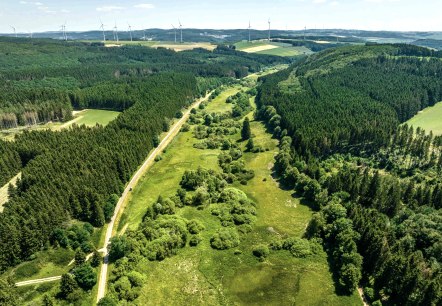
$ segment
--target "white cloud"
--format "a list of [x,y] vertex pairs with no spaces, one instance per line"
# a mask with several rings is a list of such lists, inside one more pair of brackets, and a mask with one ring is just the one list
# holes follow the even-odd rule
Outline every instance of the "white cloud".
[[148,9],[152,9],[156,7],[152,4],[145,3],[141,3],[141,4],[134,5],[135,8]]
[[53,10],[46,6],[38,6],[38,10],[39,10],[45,13],[50,14],[55,14],[58,13],[54,10]]
[[313,3],[318,4],[322,4],[327,2],[327,0],[313,0]]
[[41,6],[44,4],[40,2],[35,2],[33,3],[37,6]]
[[109,12],[123,10],[124,8],[125,7],[117,6],[103,6],[101,7],[97,7],[96,10],[100,12]]

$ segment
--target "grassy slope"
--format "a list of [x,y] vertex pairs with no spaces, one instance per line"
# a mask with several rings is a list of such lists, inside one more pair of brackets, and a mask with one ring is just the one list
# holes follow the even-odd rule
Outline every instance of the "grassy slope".
[[[252,121],[251,126],[255,139],[255,143],[269,149],[269,151],[257,154],[245,153],[246,167],[255,170],[256,176],[247,186],[236,185],[258,204],[258,219],[252,232],[243,237],[239,250],[243,253],[235,255],[234,250],[218,251],[211,249],[209,240],[215,229],[219,228],[219,220],[210,214],[209,210],[198,210],[192,207],[181,208],[178,213],[189,219],[195,218],[201,220],[207,229],[202,233],[203,241],[197,248],[187,247],[179,251],[178,255],[160,262],[141,262],[137,269],[148,277],[138,300],[140,305],[174,305],[189,304],[212,305],[216,304],[281,305],[361,305],[359,297],[355,294],[350,297],[338,297],[334,292],[334,288],[325,253],[305,259],[296,259],[286,251],[273,252],[265,262],[259,262],[252,254],[253,247],[257,244],[270,242],[275,231],[284,236],[302,236],[312,211],[292,196],[292,192],[280,189],[277,182],[272,179],[270,170],[277,150],[277,142],[266,133],[262,123]],[[146,209],[160,194],[167,196],[174,194],[185,169],[195,169],[199,166],[218,169],[217,158],[220,150],[199,150],[192,147],[195,140],[190,132],[180,134],[163,155],[163,160],[159,161],[146,175],[134,190],[132,197],[120,224],[120,229],[129,221],[129,228],[136,228]],[[224,94],[210,103],[208,111],[225,111],[232,106],[223,102],[229,94]],[[238,140],[240,135],[234,135],[231,139]]]
[[429,107],[420,112],[415,116],[406,122],[408,125],[412,125],[416,128],[419,127],[423,128],[427,132],[433,131],[433,135],[442,135],[442,102],[441,102],[432,107]]

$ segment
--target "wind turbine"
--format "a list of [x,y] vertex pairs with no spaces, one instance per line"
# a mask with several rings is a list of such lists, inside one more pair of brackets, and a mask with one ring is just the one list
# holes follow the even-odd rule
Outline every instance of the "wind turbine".
[[249,19],[248,34],[248,41],[251,42],[251,24]]
[[174,30],[174,40],[176,44],[177,41],[177,29],[172,23],[172,27]]
[[16,28],[13,26],[9,26],[13,29],[14,35],[17,39],[17,37]]
[[128,28],[130,35],[130,39],[132,43],[133,40],[132,33],[132,29],[130,24],[128,22]]
[[114,33],[113,32],[114,36],[114,41],[119,42],[118,31],[117,25],[115,20]]
[[105,32],[104,28],[104,24],[102,22],[100,18],[101,27],[100,25],[100,27],[102,31],[103,35],[103,42],[107,41],[106,40]]
[[183,43],[183,36],[182,29],[182,25],[179,19],[179,23],[180,35],[180,42]]
[[66,20],[65,23],[60,26],[60,29],[62,33],[63,40],[67,41],[66,26]]
[[271,22],[269,17],[268,22],[269,27],[268,30],[268,40],[270,43],[271,35]]

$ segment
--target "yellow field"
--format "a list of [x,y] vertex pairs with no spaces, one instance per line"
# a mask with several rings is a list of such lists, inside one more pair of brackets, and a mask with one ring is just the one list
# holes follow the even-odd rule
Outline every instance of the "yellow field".
[[278,48],[278,46],[272,45],[262,45],[258,46],[244,49],[241,51],[248,53],[254,53],[269,50],[273,49]]

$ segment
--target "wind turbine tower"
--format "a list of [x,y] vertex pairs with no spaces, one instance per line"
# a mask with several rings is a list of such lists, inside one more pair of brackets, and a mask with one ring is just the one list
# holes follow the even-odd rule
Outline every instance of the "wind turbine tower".
[[66,22],[60,26],[60,29],[62,33],[62,39],[66,41],[67,41],[66,26]]
[[179,19],[179,23],[180,35],[180,43],[183,43],[183,36],[182,29],[182,25]]
[[249,19],[248,35],[248,41],[251,42],[251,24]]
[[128,22],[128,28],[130,36],[131,43],[133,41],[132,30],[131,26]]
[[269,17],[268,22],[269,27],[268,30],[268,40],[270,43],[271,35],[271,22]]
[[174,31],[174,40],[176,44],[177,41],[177,29],[172,23],[172,27]]
[[114,32],[114,40],[117,42],[119,42],[118,31],[117,25],[115,21]]
[[104,24],[102,22],[100,18],[100,22],[101,24],[100,29],[102,30],[103,38],[103,42],[107,41],[106,40],[105,32],[104,28]]
[[17,37],[16,28],[13,26],[9,26],[13,29],[14,35],[17,39]]

